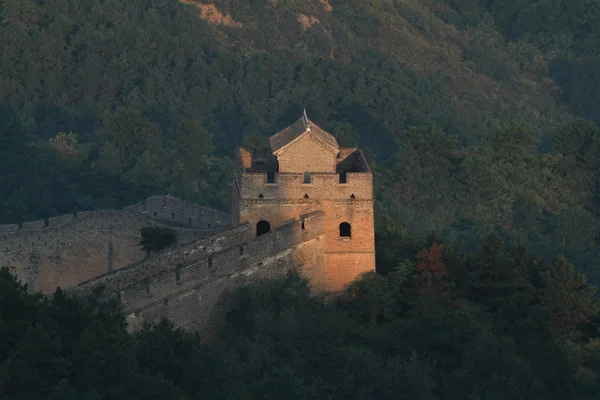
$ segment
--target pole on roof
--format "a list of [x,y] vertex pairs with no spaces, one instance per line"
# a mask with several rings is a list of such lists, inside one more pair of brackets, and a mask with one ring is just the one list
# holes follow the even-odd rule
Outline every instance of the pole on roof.
[[303,111],[303,116],[302,116],[305,127],[306,128],[308,129],[309,122],[308,119],[305,107]]

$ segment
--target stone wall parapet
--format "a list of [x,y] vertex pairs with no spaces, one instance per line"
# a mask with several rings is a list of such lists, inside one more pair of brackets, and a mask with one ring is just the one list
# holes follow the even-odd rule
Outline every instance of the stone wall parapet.
[[274,183],[267,183],[267,173],[244,173],[240,180],[241,198],[246,199],[261,198],[274,198],[282,200],[303,199],[305,194],[311,199],[322,199],[341,200],[350,199],[353,194],[355,199],[372,200],[373,196],[372,185],[372,177],[371,173],[349,172],[345,176],[345,183],[340,183],[340,174],[326,173],[310,173],[310,183],[305,183],[304,173],[275,173],[274,178]]
[[67,241],[91,231],[100,230],[139,231],[146,226],[160,226],[172,228],[177,232],[177,238],[180,243],[188,243],[202,237],[214,234],[230,227],[231,221],[228,215],[215,210],[183,201],[171,196],[153,196],[145,201],[121,210],[106,210],[86,211],[63,215],[49,218],[47,223],[43,220],[22,222],[21,228],[18,224],[0,225],[0,252],[8,253],[43,246],[47,246]]
[[317,211],[288,222],[275,230],[259,237],[254,237],[254,227],[248,224],[226,231],[212,237],[200,240],[188,245],[166,250],[145,261],[81,283],[67,290],[71,294],[88,295],[101,286],[108,295],[118,296],[126,310],[138,309],[146,307],[163,298],[191,287],[239,272],[254,265],[260,268],[261,260],[284,253],[291,248],[322,234],[323,230],[323,212]]

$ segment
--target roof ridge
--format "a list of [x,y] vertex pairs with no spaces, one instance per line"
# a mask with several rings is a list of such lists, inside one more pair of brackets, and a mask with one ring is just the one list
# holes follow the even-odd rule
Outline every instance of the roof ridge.
[[325,145],[337,149],[339,148],[337,141],[332,135],[325,131],[309,119],[308,119],[305,108],[301,117],[292,124],[269,138],[270,145],[273,152],[280,150],[295,141],[307,132],[311,132],[311,136],[316,137]]

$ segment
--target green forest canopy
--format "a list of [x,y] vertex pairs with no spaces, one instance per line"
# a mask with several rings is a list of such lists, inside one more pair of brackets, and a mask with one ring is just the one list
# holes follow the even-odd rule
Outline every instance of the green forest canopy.
[[[290,124],[306,106],[311,119],[338,137],[341,145],[364,147],[375,172],[378,230],[388,216],[418,236],[434,230],[468,250],[476,249],[490,231],[510,240],[522,238],[548,262],[561,253],[598,283],[598,234],[600,229],[598,183],[600,73],[600,5],[598,0],[521,1],[465,0],[339,0],[329,7],[322,1],[215,1],[217,8],[238,23],[237,27],[215,25],[201,19],[198,7],[169,0],[3,0],[0,11],[0,222],[9,223],[53,216],[77,210],[123,207],[153,194],[168,193],[227,210],[230,202],[229,183],[232,150],[242,143],[255,149],[265,145],[265,137]],[[300,25],[301,15],[308,16],[309,25]]]
[[325,302],[322,297],[312,296],[306,282],[293,275],[238,290],[223,333],[209,343],[201,343],[198,333],[185,333],[165,321],[131,335],[126,332],[125,318],[116,303],[100,303],[93,298],[69,298],[59,289],[51,298],[29,293],[5,268],[0,270],[0,397],[7,400],[72,399],[309,399],[390,399],[457,400],[479,398],[545,400],[592,400],[600,397],[600,381],[592,370],[600,368],[600,304],[594,295],[595,290],[562,256],[544,264],[522,244],[503,246],[498,236],[490,236],[482,247],[469,256],[431,237],[425,241],[410,239],[400,227],[391,225],[382,241],[392,241],[397,245],[383,255],[388,269],[382,274],[370,273],[354,283],[338,300]]

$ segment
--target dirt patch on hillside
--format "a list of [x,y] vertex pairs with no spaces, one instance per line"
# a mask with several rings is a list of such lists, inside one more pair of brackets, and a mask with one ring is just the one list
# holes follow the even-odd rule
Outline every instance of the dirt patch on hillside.
[[305,31],[312,27],[312,26],[316,24],[320,24],[320,22],[317,18],[313,16],[309,16],[299,13],[297,15],[297,20],[300,24],[301,25],[303,30]]
[[319,0],[323,8],[326,12],[332,12],[333,9],[328,0]]
[[218,10],[214,4],[210,3],[200,3],[196,1],[192,0],[180,0],[181,3],[188,4],[195,4],[200,10],[200,17],[205,20],[214,24],[218,25],[222,25],[230,27],[242,27],[243,25],[232,18],[230,14],[225,14]]

